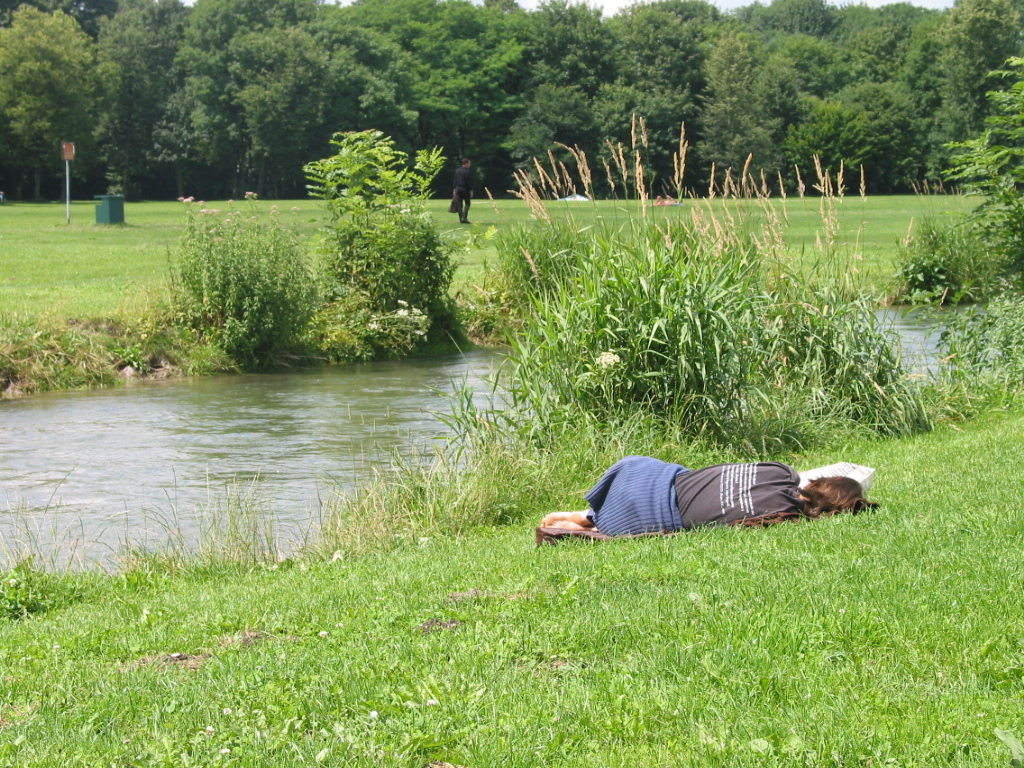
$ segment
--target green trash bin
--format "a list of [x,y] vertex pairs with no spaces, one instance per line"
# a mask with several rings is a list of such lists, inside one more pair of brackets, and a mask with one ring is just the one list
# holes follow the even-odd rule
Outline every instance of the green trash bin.
[[96,195],[95,198],[101,201],[96,210],[96,224],[117,224],[124,223],[124,195]]

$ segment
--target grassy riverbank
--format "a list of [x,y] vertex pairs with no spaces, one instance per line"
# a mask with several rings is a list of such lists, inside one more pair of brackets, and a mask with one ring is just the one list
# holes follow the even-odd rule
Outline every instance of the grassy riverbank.
[[[505,510],[512,524],[459,537],[426,537],[406,529],[391,552],[244,567],[142,558],[128,561],[119,576],[14,574],[21,586],[4,585],[5,610],[17,594],[40,609],[23,620],[0,619],[0,766],[423,765],[435,760],[468,766],[620,766],[643,764],[690,766],[1010,766],[1010,753],[994,732],[998,729],[1024,737],[1022,653],[1018,600],[1024,569],[1020,554],[1024,525],[1018,439],[1024,418],[1013,412],[911,438],[858,442],[800,459],[801,468],[839,457],[878,467],[878,512],[760,530],[714,529],[673,538],[534,548],[531,524],[555,499],[564,504],[595,478],[567,466]],[[694,452],[677,445],[663,450],[685,464]]]
[[[65,224],[65,207],[54,204],[6,204],[0,211],[0,397],[52,390],[111,385],[138,375],[192,375],[234,370],[239,365],[221,350],[182,330],[170,309],[168,277],[185,224],[185,207],[177,202],[127,204],[125,226],[99,226],[93,223],[93,204],[81,201],[72,206],[72,224]],[[883,297],[891,293],[897,244],[913,221],[965,211],[970,204],[961,197],[942,195],[839,199],[835,201],[836,240],[827,251],[845,260],[870,294]],[[489,336],[503,308],[485,277],[496,262],[496,235],[533,225],[527,205],[520,200],[482,201],[473,204],[473,227],[459,227],[445,210],[445,201],[430,201],[426,207],[442,225],[442,238],[456,243],[455,272],[451,293],[467,307],[466,322],[471,332]],[[778,233],[805,272],[820,266],[822,214],[817,197],[770,201],[779,215]],[[610,226],[611,231],[642,219],[637,202],[606,201],[594,203],[549,203],[552,220],[571,217],[582,232],[591,225]],[[246,205],[265,216],[276,207],[284,224],[295,229],[301,248],[312,251],[324,214],[316,200],[287,202],[249,201]],[[764,225],[764,212],[755,200],[725,201],[718,199],[708,205],[722,225],[731,230],[760,230]],[[690,219],[693,208],[708,203],[688,201],[684,206],[647,209],[648,219],[661,224]],[[299,364],[304,352],[295,349],[286,364]],[[229,210],[229,202],[204,204],[214,210]],[[312,358],[325,356],[313,349]]]
[[[141,297],[164,294],[169,260],[184,227],[184,207],[178,202],[126,203],[125,226],[95,226],[93,204],[81,201],[72,206],[72,225],[66,226],[64,205],[9,203],[0,208],[0,311],[34,314],[46,314],[83,319],[110,316],[125,307],[137,307]],[[928,196],[846,197],[838,206],[841,248],[864,256],[863,267],[873,286],[882,292],[892,275],[897,241],[905,236],[911,221],[969,210],[971,202],[955,195]],[[473,237],[473,247],[461,256],[455,279],[455,290],[475,282],[494,255],[493,241],[484,236],[491,227],[499,231],[531,222],[527,206],[519,200],[488,201],[483,198],[472,205],[474,227],[454,227],[455,217],[445,212],[447,201],[430,201],[428,207],[450,236],[465,241]],[[790,220],[784,233],[789,248],[812,251],[822,225],[818,198],[791,198],[784,204]],[[600,220],[621,225],[639,216],[637,202],[551,203],[555,216],[567,214],[585,224]],[[287,220],[296,225],[307,242],[313,238],[322,214],[318,201],[277,201]],[[757,201],[716,202],[715,209],[737,211],[736,217],[752,223],[761,219]],[[675,208],[650,208],[649,213],[656,221],[688,216],[692,202]],[[253,204],[267,212],[274,203],[263,201]],[[209,202],[209,207],[226,209],[227,203]]]

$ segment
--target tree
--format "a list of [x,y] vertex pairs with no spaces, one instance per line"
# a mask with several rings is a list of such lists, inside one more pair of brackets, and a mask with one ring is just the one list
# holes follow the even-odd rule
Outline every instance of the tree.
[[871,152],[866,116],[863,111],[832,101],[818,101],[812,109],[809,118],[800,125],[791,128],[785,142],[785,150],[792,164],[799,166],[805,179],[813,177],[816,157],[824,170],[835,176],[843,165],[848,173],[857,172]]
[[33,7],[45,13],[63,12],[78,22],[82,30],[93,39],[97,39],[102,21],[111,17],[118,11],[118,0],[28,0],[0,0],[0,27],[5,27],[10,25],[14,13],[19,7],[26,6]]
[[863,82],[845,89],[838,96],[843,104],[860,112],[864,117],[864,128],[868,137],[868,150],[862,159],[868,186],[872,191],[887,192],[909,189],[911,183],[920,177],[924,163],[924,143],[926,131],[917,116],[912,96],[902,85],[892,82],[879,83]]
[[[301,29],[315,17],[315,0],[198,0],[191,13],[176,63],[185,72],[184,93],[178,103],[192,106],[187,129],[198,141],[195,151],[210,171],[210,192],[239,196],[243,186],[264,181],[267,169],[288,169],[274,178],[276,184],[301,184],[301,157],[308,157],[313,148],[297,146],[306,136],[302,121],[318,108],[316,100],[323,92],[313,86],[322,75],[322,60],[308,33]],[[289,136],[285,141],[274,142],[268,134],[273,131]],[[271,94],[283,103],[273,104],[262,96]],[[269,125],[276,117],[281,122],[276,126]]]
[[784,66],[758,66],[758,58],[749,39],[734,33],[726,33],[718,41],[708,60],[707,69],[708,92],[701,127],[703,139],[698,146],[705,164],[715,163],[720,171],[731,167],[736,173],[743,167],[748,156],[752,154],[754,173],[763,170],[772,176],[780,169],[783,160],[782,143],[789,125],[799,119],[801,106],[797,91],[795,73]]
[[850,82],[851,74],[848,67],[842,63],[842,51],[835,43],[805,35],[792,35],[781,40],[772,57],[777,62],[789,62],[790,68],[796,73],[798,88],[802,94],[825,99],[832,95]]
[[563,154],[555,142],[571,146],[578,146],[592,156],[598,149],[598,138],[592,101],[578,87],[541,84],[533,93],[526,107],[512,125],[508,140],[513,159],[522,167],[530,167],[533,157],[543,158],[549,150]]
[[837,10],[823,0],[773,0],[769,6],[762,6],[756,3],[742,10],[738,15],[757,30],[764,30],[777,33],[802,34],[817,37],[825,37],[833,33],[838,23]]
[[525,31],[525,58],[531,66],[530,86],[536,87],[543,83],[560,86],[575,86],[592,99],[602,85],[614,80],[614,42],[610,30],[601,22],[601,10],[582,4],[572,4],[565,0],[547,0],[529,15]]
[[181,42],[188,10],[179,0],[157,0],[128,7],[103,24],[99,42],[101,56],[112,65],[107,104],[100,121],[99,132],[111,190],[123,193],[131,199],[138,197],[138,178],[151,168],[154,157],[154,133],[175,85],[174,60]]
[[321,85],[325,93],[324,127],[330,132],[362,130],[372,126],[394,139],[399,148],[407,152],[415,145],[418,115],[413,84],[412,57],[382,33],[374,29],[353,26],[340,6],[328,5],[321,8],[313,31],[328,57],[326,77]]
[[1007,68],[993,74],[1015,80],[1008,88],[987,94],[995,113],[987,118],[985,131],[976,138],[952,144],[953,158],[947,178],[959,182],[967,193],[980,199],[979,205],[971,215],[989,240],[1017,271],[1024,269],[1024,58],[1010,58],[1007,63]]
[[231,68],[235,91],[233,102],[238,108],[248,161],[253,165],[257,193],[263,195],[269,179],[275,196],[280,196],[285,189],[294,190],[300,182],[302,163],[319,144],[323,128],[322,117],[325,103],[322,85],[327,71],[327,56],[309,32],[302,28],[293,26],[273,28],[236,36],[232,45],[234,61]]
[[0,31],[0,113],[5,113],[15,170],[33,176],[33,198],[40,198],[43,173],[59,170],[59,145],[62,140],[75,141],[81,159],[77,165],[88,163],[92,153],[92,137],[106,72],[99,66],[95,45],[72,18],[60,12],[49,15],[27,5],[14,13],[11,27]]
[[450,157],[480,157],[477,167],[484,184],[504,184],[511,166],[505,145],[510,125],[521,109],[523,47],[515,31],[523,14],[476,6],[466,0],[365,0],[361,3],[341,9],[338,15],[351,25],[368,26],[386,35],[408,54],[408,79],[413,95],[412,107],[417,113],[416,133],[412,146],[440,145]]
[[940,36],[943,47],[939,62],[942,79],[939,88],[942,100],[937,119],[937,141],[960,141],[981,130],[988,112],[987,92],[996,85],[990,74],[1017,52],[1020,29],[1019,17],[1008,0],[962,0],[949,13],[940,29]]

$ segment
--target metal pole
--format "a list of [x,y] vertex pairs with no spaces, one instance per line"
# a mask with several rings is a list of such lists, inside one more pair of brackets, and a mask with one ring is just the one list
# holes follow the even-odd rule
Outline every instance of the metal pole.
[[71,203],[70,198],[70,161],[65,159],[66,171],[66,223],[70,225],[71,212],[70,207]]

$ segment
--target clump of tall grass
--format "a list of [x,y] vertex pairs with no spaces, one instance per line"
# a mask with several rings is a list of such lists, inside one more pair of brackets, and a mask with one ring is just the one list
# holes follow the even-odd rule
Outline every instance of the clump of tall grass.
[[[601,223],[584,228],[567,219],[544,215],[546,199],[567,192],[572,179],[567,168],[550,157],[550,172],[537,162],[535,176],[519,173],[520,194],[535,210],[535,226],[506,233],[498,243],[500,273],[517,301],[522,325],[512,340],[511,400],[519,425],[541,443],[557,442],[562,432],[588,420],[613,425],[642,412],[679,426],[688,434],[757,452],[807,445],[838,429],[893,435],[928,426],[919,391],[906,375],[898,350],[879,326],[871,304],[837,247],[837,201],[845,191],[843,171],[834,179],[817,163],[815,188],[821,195],[822,229],[818,239],[818,264],[808,275],[793,271],[781,235],[785,209],[770,202],[767,178],[755,179],[750,172],[751,158],[736,177],[729,168],[719,189],[713,172],[707,204],[692,201],[685,216],[632,220],[616,228]],[[642,162],[643,122],[639,121],[631,150],[610,146],[609,182],[634,191],[646,212],[649,185]],[[758,202],[762,215],[760,226],[749,226],[747,208],[730,205],[742,198]],[[585,158],[575,151],[582,185],[589,186]],[[682,136],[676,163],[680,180],[687,147]],[[720,193],[727,203],[713,208],[709,197]]]
[[926,219],[913,229],[898,247],[895,300],[916,303],[956,304],[983,300],[995,290],[999,276],[1006,270],[1006,260],[986,244],[981,234],[966,221],[940,222],[933,219]]
[[714,240],[686,223],[670,227],[634,227],[613,232],[594,232],[570,262],[571,277],[535,294],[524,329],[512,343],[512,392],[524,425],[536,436],[553,435],[586,415],[613,424],[632,412],[649,412],[683,427],[687,433],[729,444],[745,443],[761,451],[777,441],[805,445],[821,426],[841,424],[878,433],[901,433],[923,424],[921,405],[905,376],[899,354],[878,326],[868,301],[849,297],[839,288],[807,281],[766,264],[753,239],[730,235]]
[[1012,391],[1019,391],[1024,385],[1024,296],[1008,292],[999,296],[982,309],[976,308],[953,318],[943,336],[942,345],[946,354],[944,371],[955,380],[967,380],[977,384],[984,381]]

